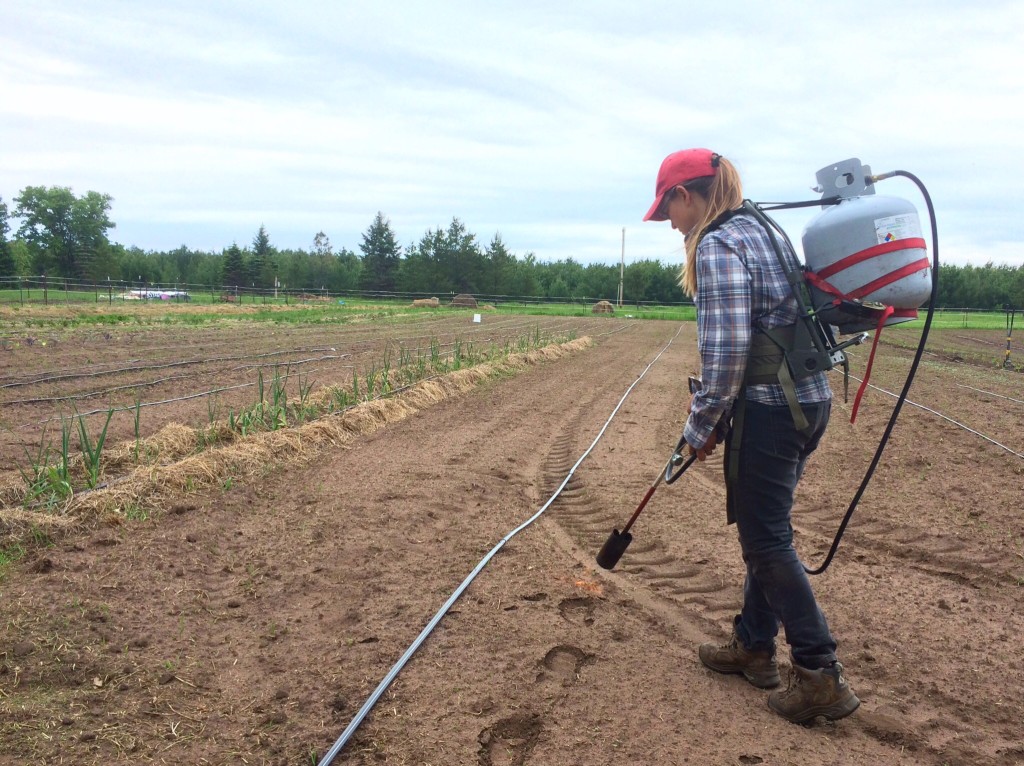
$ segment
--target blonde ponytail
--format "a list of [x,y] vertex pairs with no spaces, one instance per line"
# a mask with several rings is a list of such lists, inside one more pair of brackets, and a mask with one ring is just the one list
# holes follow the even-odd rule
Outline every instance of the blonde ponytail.
[[685,293],[693,298],[698,290],[696,262],[698,246],[709,224],[725,212],[736,209],[743,204],[742,184],[738,172],[732,163],[723,157],[718,158],[719,165],[715,175],[695,179],[685,184],[685,188],[699,194],[707,200],[707,207],[703,218],[685,238],[686,259],[681,271],[679,283]]

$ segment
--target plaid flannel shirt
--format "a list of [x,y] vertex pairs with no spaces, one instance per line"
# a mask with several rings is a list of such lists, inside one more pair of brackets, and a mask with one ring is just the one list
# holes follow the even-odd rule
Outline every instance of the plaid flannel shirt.
[[[696,394],[684,431],[685,440],[696,449],[703,447],[722,417],[730,412],[743,383],[754,326],[767,329],[794,324],[799,316],[796,301],[766,232],[752,216],[741,212],[702,238],[697,251],[697,296],[698,348],[701,359],[703,389]],[[823,371],[796,382],[797,399],[802,403],[827,401],[831,396],[827,375]],[[747,400],[782,406],[787,404],[781,384],[747,385]],[[779,238],[783,248],[789,247]]]

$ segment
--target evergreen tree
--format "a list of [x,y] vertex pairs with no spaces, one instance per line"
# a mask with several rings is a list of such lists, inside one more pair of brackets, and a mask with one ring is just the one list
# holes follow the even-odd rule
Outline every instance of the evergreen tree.
[[436,275],[436,261],[434,257],[436,238],[436,232],[428,231],[416,246],[411,244],[405,249],[405,256],[401,261],[397,283],[398,289],[404,292],[421,293],[427,293],[448,292],[446,287],[443,291]]
[[246,284],[246,271],[242,252],[235,242],[229,248],[225,249],[223,253],[222,282],[225,288],[231,288]]
[[507,249],[499,233],[496,233],[485,251],[486,263],[486,273],[484,289],[493,295],[504,295],[510,292],[511,279],[514,271],[515,263],[515,258]]
[[525,297],[538,295],[538,282],[537,275],[539,271],[536,257],[533,252],[528,252],[521,262],[517,260],[511,280],[509,294],[514,296]]
[[469,232],[464,224],[457,218],[453,218],[445,236],[444,261],[443,265],[446,281],[455,293],[474,293],[480,291],[483,273],[485,269],[484,260],[477,244],[475,234]]
[[360,285],[362,290],[391,292],[395,290],[401,258],[401,253],[389,221],[382,212],[378,212],[373,222],[363,236],[360,246],[363,256],[363,265]]
[[278,272],[274,248],[270,244],[269,237],[264,225],[262,223],[253,240],[252,247],[252,253],[249,266],[250,280],[257,288],[272,288]]
[[332,281],[333,289],[339,291],[353,291],[358,290],[362,271],[362,260],[353,252],[343,246],[334,257],[332,270],[333,274]]
[[617,300],[619,278],[620,272],[619,267],[606,264],[588,264],[585,268],[580,290],[583,296],[593,300],[606,300],[613,301]]

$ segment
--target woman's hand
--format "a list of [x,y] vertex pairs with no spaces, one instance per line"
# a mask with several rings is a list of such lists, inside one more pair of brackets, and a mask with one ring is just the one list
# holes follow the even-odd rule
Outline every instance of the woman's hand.
[[[697,456],[698,461],[702,462],[715,451],[719,438],[719,428],[716,427],[708,439],[704,446],[698,449],[689,444],[689,454]],[[694,383],[694,379],[691,378],[690,386],[692,394],[687,406],[687,414],[691,413],[696,395]]]
[[704,446],[698,449],[689,444],[690,455],[697,455],[698,461],[702,462],[715,451],[718,443],[718,429],[716,428],[711,434]]

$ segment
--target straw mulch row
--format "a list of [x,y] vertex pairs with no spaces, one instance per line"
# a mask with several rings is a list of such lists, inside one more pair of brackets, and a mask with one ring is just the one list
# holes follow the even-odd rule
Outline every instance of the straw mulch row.
[[[173,423],[139,444],[126,442],[104,454],[104,473],[108,477],[118,469],[128,472],[107,482],[102,488],[74,495],[58,510],[34,511],[10,504],[0,508],[0,544],[17,543],[42,533],[49,539],[100,523],[119,525],[134,514],[167,511],[181,503],[183,495],[199,489],[259,475],[271,469],[313,459],[328,448],[343,448],[355,438],[402,420],[422,409],[462,394],[488,378],[513,374],[529,367],[583,350],[593,344],[589,336],[565,343],[557,344],[418,382],[386,398],[368,401],[299,426],[241,436],[222,423],[199,429]],[[314,398],[329,402],[334,393],[330,387],[316,393]],[[147,464],[137,465],[137,459],[149,460]],[[4,495],[14,492],[9,486]]]

